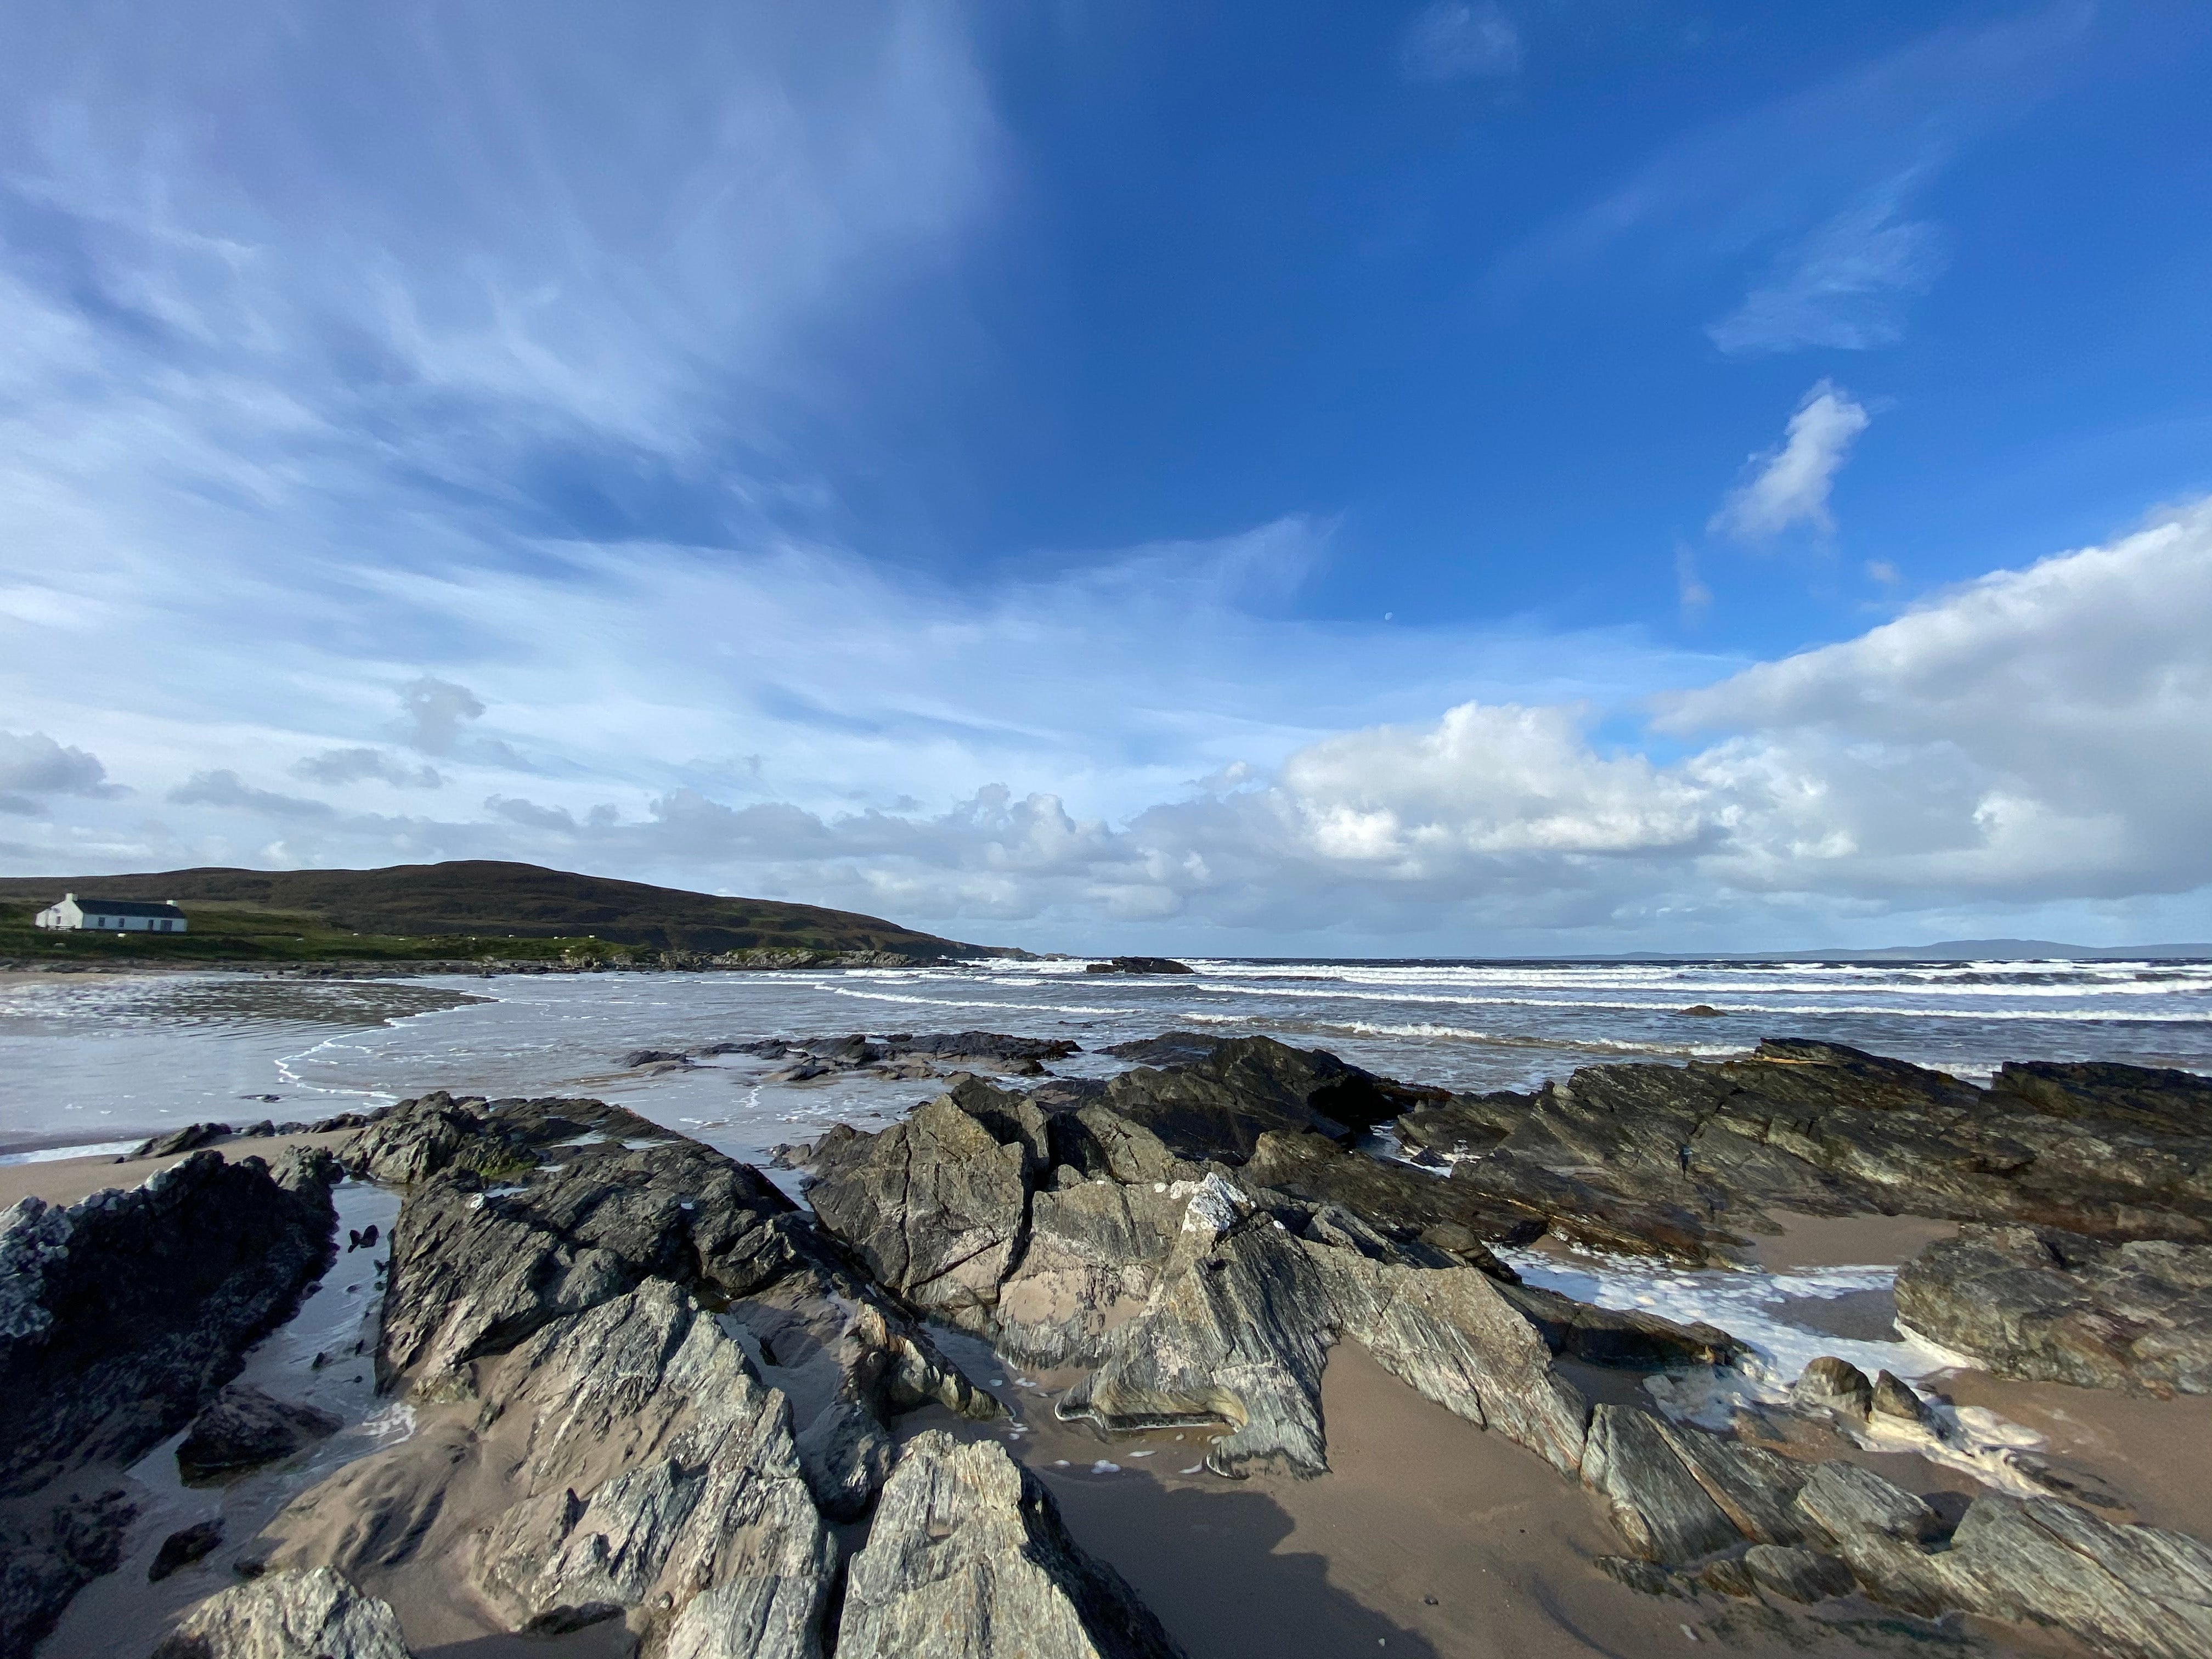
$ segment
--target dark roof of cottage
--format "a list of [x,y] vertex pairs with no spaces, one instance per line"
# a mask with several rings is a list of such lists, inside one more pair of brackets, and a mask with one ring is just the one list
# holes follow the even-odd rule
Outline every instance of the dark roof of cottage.
[[181,918],[184,914],[180,908],[172,903],[105,898],[77,895],[75,901],[85,913],[130,917],[168,918]]

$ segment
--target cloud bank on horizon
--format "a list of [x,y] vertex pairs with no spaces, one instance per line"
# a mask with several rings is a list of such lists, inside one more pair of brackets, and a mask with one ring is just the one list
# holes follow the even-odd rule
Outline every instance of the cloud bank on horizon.
[[[1980,316],[1922,321],[1952,289],[1972,289],[1975,203],[1942,181],[2047,105],[2142,97],[2138,18],[2111,40],[2076,7],[1830,43],[1832,70],[1745,106],[1675,111],[1676,132],[1622,135],[1480,242],[1364,221],[1353,291],[1334,301],[1371,331],[1391,284],[1457,270],[1420,350],[1456,356],[1450,388],[1404,382],[1339,411],[1340,471],[1308,469],[1294,488],[1265,451],[1296,448],[1291,408],[1237,336],[1254,296],[1194,318],[1208,271],[1101,269],[1094,165],[1109,149],[1134,181],[1108,115],[1030,107],[1053,75],[1140,80],[1168,44],[1071,21],[1047,41],[948,4],[672,11],[641,30],[558,7],[526,32],[489,6],[408,7],[301,23],[271,5],[232,0],[228,28],[149,11],[118,30],[60,6],[26,8],[0,28],[0,863],[19,873],[502,857],[885,914],[970,939],[1234,953],[1746,948],[2032,933],[2094,939],[2212,936],[2212,406],[2146,369],[2133,398],[2024,417],[2016,386],[1937,388],[1914,364],[1981,349]],[[1374,106],[1333,120],[1521,124],[1533,144],[1574,119],[1572,71],[1603,78],[1546,12],[1437,3],[1264,72],[1357,78]],[[1500,341],[1650,312],[1647,359],[1534,341],[1530,367],[1580,386],[1557,434]],[[1346,283],[1289,220],[1218,254],[1220,276],[1300,257]],[[1180,427],[1180,388],[1243,384],[1244,423]],[[1624,374],[1677,399],[1659,432],[1614,433]],[[1913,113],[1781,170],[1777,137]],[[1401,133],[1407,177],[1364,194],[1437,191],[1434,135]],[[1585,295],[1590,266],[1632,244],[1651,270]],[[1145,342],[1204,324],[1202,356],[1152,366]],[[1333,346],[1345,374],[1388,356],[1371,332]],[[2168,276],[2212,253],[2212,226],[2162,254]],[[2083,498],[2072,518],[2037,506],[2054,470]],[[1973,455],[1944,447],[1950,427],[1978,420]]]

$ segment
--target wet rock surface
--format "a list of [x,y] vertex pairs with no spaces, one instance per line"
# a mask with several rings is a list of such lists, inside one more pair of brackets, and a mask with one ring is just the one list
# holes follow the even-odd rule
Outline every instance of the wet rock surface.
[[2108,1064],[2005,1066],[1987,1091],[1941,1073],[1820,1041],[1769,1038],[1740,1060],[1589,1066],[1534,1094],[1455,1097],[1407,1112],[1396,1125],[1402,1145],[1453,1164],[1450,1176],[1495,1203],[1545,1218],[1553,1233],[1594,1248],[1719,1263],[1739,1258],[1750,1233],[1774,1231],[1770,1206],[1818,1214],[1910,1213],[1951,1219],[2057,1226],[2100,1239],[2212,1241],[2212,1085],[2187,1074]]
[[[1771,1408],[1821,1426],[1778,1450],[1665,1414],[1668,1388],[1738,1358],[1729,1333],[1588,1304],[1522,1281],[1498,1253],[1541,1235],[1696,1263],[1729,1260],[1778,1209],[1999,1216],[1923,1255],[1930,1290],[1993,1321],[2029,1292],[1989,1293],[1987,1274],[2065,1280],[2069,1319],[2100,1316],[2103,1347],[2069,1333],[2041,1346],[2131,1368],[2131,1387],[2180,1387],[2175,1352],[2110,1338],[2128,1316],[2173,1330],[2188,1273],[2203,1210],[2193,1152],[2200,1090],[2127,1067],[2009,1066],[1987,1088],[1828,1044],[1776,1042],[1718,1066],[1593,1067],[1539,1093],[1467,1097],[1408,1086],[1272,1040],[1172,1033],[1116,1052],[1127,1071],[1017,1090],[967,1073],[878,1133],[836,1128],[799,1154],[811,1212],[743,1164],[599,1101],[422,1097],[363,1125],[340,1154],[348,1170],[403,1188],[375,1358],[379,1386],[422,1414],[413,1437],[345,1466],[294,1500],[254,1547],[266,1573],[188,1612],[165,1654],[404,1654],[397,1608],[467,1608],[477,1634],[623,1640],[646,1659],[906,1654],[1166,1656],[1176,1643],[1113,1568],[1075,1546],[1048,1490],[996,1443],[902,1420],[929,1407],[980,1420],[1002,1412],[947,1351],[1066,1369],[1055,1413],[1109,1434],[1184,1429],[1216,1475],[1328,1475],[1322,1376],[1346,1342],[1436,1406],[1529,1450],[1610,1519],[1622,1543],[1598,1565],[1626,1586],[1689,1602],[1711,1597],[1770,1619],[1850,1594],[1915,1620],[1961,1613],[2052,1627],[2127,1659],[2212,1653],[2212,1550],[2178,1532],[2117,1523],[2055,1498],[1905,1489],[1843,1451],[1944,1433],[1951,1406],[1830,1356]],[[41,1580],[101,1571],[130,1517],[115,1496],[76,1489],[27,1522],[0,1606],[39,1601]],[[215,1376],[194,1392],[193,1468],[216,1470],[210,1447],[264,1448],[310,1427]],[[33,1209],[0,1232],[33,1291],[7,1304],[0,1340],[39,1337],[37,1285],[64,1268]],[[873,1037],[821,1043],[803,1061],[862,1066],[956,1057],[975,1033],[890,1056]],[[1424,1169],[1359,1148],[1382,1124]],[[2069,1136],[2102,1149],[2110,1166],[2083,1176]]]
[[186,1482],[211,1480],[292,1455],[336,1431],[342,1425],[339,1418],[313,1407],[278,1401],[258,1388],[234,1383],[220,1393],[195,1419],[176,1452],[179,1469]]
[[711,1058],[743,1055],[781,1062],[768,1081],[794,1085],[853,1073],[888,1079],[936,1078],[966,1070],[1030,1076],[1042,1075],[1048,1064],[1080,1053],[1079,1045],[1067,1039],[1042,1038],[971,1030],[956,1033],[866,1035],[722,1042],[684,1050],[637,1049],[621,1057],[624,1069],[682,1067]]
[[26,1198],[0,1218],[0,1382],[9,1407],[0,1424],[0,1498],[12,1500],[13,1522],[0,1528],[0,1656],[27,1652],[85,1582],[114,1569],[132,1508],[119,1492],[102,1492],[88,1474],[131,1462],[189,1422],[240,1367],[245,1350],[287,1316],[330,1261],[335,1217],[329,1190],[339,1170],[326,1154],[292,1152],[270,1165],[257,1158],[234,1163],[202,1150],[135,1188],[102,1190],[67,1208]]
[[2212,1393],[2212,1246],[2150,1239],[2107,1243],[2053,1228],[1966,1226],[1955,1239],[1932,1243],[1899,1272],[1895,1290],[1899,1317],[1910,1328],[1953,1350],[1980,1359],[2000,1376],[2140,1392]]

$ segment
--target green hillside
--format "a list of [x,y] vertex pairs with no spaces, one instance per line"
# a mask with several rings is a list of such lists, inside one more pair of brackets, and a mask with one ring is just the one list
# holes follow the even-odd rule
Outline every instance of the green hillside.
[[[699,894],[507,862],[459,861],[364,871],[259,871],[210,868],[128,875],[0,878],[0,956],[128,957],[196,961],[657,958],[676,956],[781,959],[796,953],[878,952],[919,961],[1020,954],[939,938],[879,919],[812,906]],[[191,931],[176,937],[51,933],[33,928],[32,915],[68,891],[125,899],[177,900],[186,912]]]

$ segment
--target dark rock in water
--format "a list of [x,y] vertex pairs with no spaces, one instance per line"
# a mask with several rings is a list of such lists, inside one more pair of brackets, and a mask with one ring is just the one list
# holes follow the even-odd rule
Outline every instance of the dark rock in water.
[[1086,973],[1138,975],[1188,975],[1196,971],[1186,964],[1172,959],[1146,957],[1117,957],[1103,962],[1092,962],[1085,964]]
[[2197,1138],[2212,1136],[2212,1079],[2192,1073],[2100,1062],[2012,1062],[1999,1067],[1990,1088],[1989,1104],[2000,1110],[2026,1110],[2049,1116],[2128,1127],[2160,1136]]
[[1871,1413],[1925,1426],[1930,1419],[1925,1405],[1911,1388],[1888,1370],[1881,1370],[1874,1383],[1870,1399]]
[[1895,1285],[1899,1319],[1912,1329],[2008,1376],[2156,1394],[2212,1392],[2212,1246],[2147,1240],[2109,1244],[2052,1228],[1968,1226],[1956,1238],[1931,1244],[1899,1272]]
[[884,1046],[892,1055],[921,1054],[973,1060],[1025,1060],[1049,1061],[1064,1059],[1081,1052],[1079,1044],[1064,1038],[1037,1038],[972,1030],[957,1033],[886,1037]]
[[1792,1389],[1795,1399],[1809,1410],[1826,1413],[1862,1425],[1868,1420],[1874,1404],[1875,1387],[1857,1367],[1835,1356],[1820,1356],[1809,1363]]
[[1702,1018],[1723,1018],[1723,1011],[1702,1003],[1686,1007],[1680,1011],[1683,1016]]
[[37,1643],[52,1630],[75,1593],[95,1577],[114,1571],[120,1564],[125,1535],[137,1511],[118,1489],[88,1497],[73,1494],[51,1508],[33,1508],[0,1528],[0,1659],[29,1659]]
[[1793,1601],[1809,1604],[1849,1593],[1854,1585],[1850,1568],[1836,1557],[1791,1547],[1761,1544],[1748,1548],[1742,1559],[1744,1566],[1759,1587]]
[[396,1614],[387,1602],[362,1595],[336,1571],[323,1566],[312,1571],[269,1572],[249,1583],[224,1590],[191,1608],[154,1651],[153,1659],[411,1659]]
[[942,1431],[930,1431],[909,1443],[884,1492],[867,1543],[852,1561],[836,1650],[839,1659],[983,1659],[1018,1651],[1054,1659],[1181,1659],[1181,1650],[1114,1569],[1088,1556],[1069,1536],[1049,1492],[995,1443],[957,1443]]
[[105,1460],[129,1463],[185,1424],[239,1369],[244,1350],[290,1314],[306,1287],[331,1261],[335,1220],[329,1189],[339,1170],[325,1152],[288,1152],[271,1168],[256,1158],[234,1163],[203,1150],[131,1190],[105,1190],[65,1209],[27,1197],[0,1218],[0,1388],[10,1407],[0,1425],[0,1491],[30,1492],[61,1471]]
[[219,1547],[225,1532],[221,1518],[200,1522],[178,1530],[165,1537],[148,1572],[149,1582],[160,1582],[186,1565],[198,1562]]
[[1771,1038],[1739,1060],[1589,1066],[1532,1096],[1457,1097],[1406,1113],[1397,1130],[1407,1149],[1461,1158],[1452,1173],[1495,1200],[1554,1219],[1555,1233],[1595,1248],[1662,1255],[1692,1262],[1740,1258],[1750,1232],[1770,1229],[1769,1206],[1826,1215],[1882,1212],[2060,1226],[2094,1237],[2212,1243],[2212,1083],[2182,1073],[2108,1065],[2008,1066],[1987,1092],[1948,1075],[1830,1043]]
[[[1410,1237],[1442,1224],[1463,1227],[1471,1238],[1518,1245],[1533,1242],[1545,1230],[1542,1219],[1493,1201],[1462,1185],[1346,1149],[1320,1134],[1272,1131],[1260,1136],[1243,1170],[1243,1180],[1310,1201],[1341,1204],[1372,1224]],[[1510,1279],[1516,1276],[1479,1243],[1471,1243],[1468,1258],[1497,1277]]]
[[1322,1050],[1300,1050],[1264,1036],[1219,1039],[1174,1032],[1165,1036],[1106,1050],[1118,1057],[1160,1060],[1164,1064],[1140,1064],[1109,1080],[1103,1103],[1115,1113],[1154,1132],[1177,1156],[1197,1163],[1214,1158],[1237,1164],[1251,1156],[1260,1135],[1269,1131],[1312,1132],[1339,1140],[1391,1119],[1412,1103],[1406,1091]]
[[176,1451],[179,1469],[186,1482],[205,1481],[289,1456],[341,1428],[343,1419],[313,1407],[276,1400],[258,1388],[233,1383],[202,1410]]
[[154,1137],[140,1143],[127,1157],[131,1160],[171,1156],[199,1149],[214,1141],[228,1138],[234,1133],[231,1126],[217,1122],[193,1123],[164,1135]]
[[690,1064],[690,1057],[683,1052],[641,1048],[628,1052],[621,1058],[619,1064],[623,1069],[635,1069],[651,1066],[674,1064],[679,1066]]

